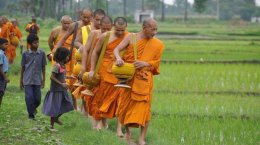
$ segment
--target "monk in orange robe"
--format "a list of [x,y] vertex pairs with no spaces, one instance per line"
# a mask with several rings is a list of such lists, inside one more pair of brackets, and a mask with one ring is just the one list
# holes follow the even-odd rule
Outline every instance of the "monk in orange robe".
[[[125,125],[126,129],[126,138],[129,143],[131,135],[129,127],[137,127],[141,126],[141,133],[139,139],[139,145],[145,145],[145,136],[147,131],[151,116],[151,106],[153,83],[153,75],[158,75],[160,72],[159,67],[160,61],[164,46],[162,42],[158,39],[153,37],[157,32],[157,23],[153,18],[149,18],[143,21],[142,31],[137,33],[136,35],[137,57],[136,61],[134,57],[133,43],[132,35],[130,34],[115,48],[114,53],[116,60],[116,65],[121,66],[124,62],[133,63],[136,69],[135,73],[132,79],[129,83],[132,89],[126,89],[122,91],[120,100],[118,113],[118,117],[121,123]],[[119,54],[119,53],[119,52],[125,48],[127,49],[122,59]]]
[[[101,121],[101,118],[98,112],[99,112],[98,109],[97,102],[99,102],[100,98],[95,95],[98,90],[99,90],[99,86],[97,86],[93,89],[92,89],[94,93],[94,96],[88,96],[86,95],[84,96],[87,103],[87,107],[89,115],[95,119],[93,122],[93,128],[96,128],[97,122],[97,121]],[[103,33],[110,31],[113,25],[112,19],[108,16],[104,16],[101,20],[101,22],[100,31],[97,30],[92,32],[92,33],[89,38],[91,39],[93,37],[94,33],[97,37],[98,42],[97,43],[93,51],[92,55],[94,55],[95,48],[96,49],[100,49],[101,45],[103,44],[104,38]],[[93,63],[92,65],[92,60],[91,51],[88,46],[90,42],[91,41],[88,41],[86,49],[83,52],[83,56],[88,56],[88,58],[85,57],[85,60],[82,60],[83,66],[85,66],[86,62],[89,62],[91,57],[91,68],[90,70],[94,68],[96,67],[95,65],[97,64]],[[82,72],[87,71],[89,70],[89,66],[83,68]],[[92,72],[90,71],[90,73],[94,73]],[[102,41],[101,39],[102,37]],[[93,65],[93,68],[92,67]]]
[[[90,35],[91,31],[99,30],[100,28],[100,19],[105,16],[105,14],[104,10],[100,9],[98,9],[94,11],[94,15],[92,20],[89,26],[83,26],[79,32],[78,31],[77,36],[75,40],[75,45],[82,53],[82,51],[86,46],[86,44],[88,40],[88,36]],[[78,86],[76,90],[73,93],[73,95],[77,98],[82,98],[82,106],[81,111],[87,116],[88,116],[88,112],[86,108],[87,108],[85,100],[84,94],[81,93],[82,91],[86,89],[87,88],[83,85],[79,86]],[[78,77],[80,79],[82,74],[79,74]],[[79,82],[83,82],[80,80],[79,80]],[[83,65],[87,65],[85,64],[83,63]]]
[[[113,51],[116,46],[121,42],[128,33],[126,30],[127,25],[127,21],[122,17],[119,17],[115,19],[114,24],[114,31],[109,32],[111,33],[109,39],[108,44],[105,50],[104,56],[100,67],[99,74],[101,78],[101,82],[100,83],[99,88],[94,97],[94,98],[98,99],[97,103],[96,104],[96,119],[99,119],[99,116],[103,117],[101,122],[100,120],[97,126],[97,129],[101,129],[105,127],[107,123],[106,122],[106,118],[111,118],[115,117],[116,111],[118,107],[118,101],[120,89],[113,86],[118,83],[118,79],[112,74],[111,69],[112,65],[114,61]],[[101,47],[106,36],[106,33],[100,37],[100,40],[93,52],[91,66],[93,66],[91,70],[90,75],[92,75],[95,68],[97,61],[98,55],[101,51]],[[116,133],[118,137],[123,137],[123,135],[120,122],[118,122],[117,133]]]
[[14,28],[12,24],[8,20],[5,16],[2,16],[2,25],[1,30],[0,37],[3,38],[7,39],[9,42],[8,48],[5,52],[6,55],[8,59],[10,65],[11,64],[12,64],[16,56],[15,47],[11,42],[11,38],[14,34]]
[[[40,27],[37,23],[36,17],[34,16],[32,16],[31,22],[29,22],[26,26],[25,31],[28,32],[28,35],[32,33],[33,34],[38,35],[40,31]],[[30,46],[27,42],[27,49],[31,48],[30,47]]]
[[[65,15],[61,17],[61,26],[59,26],[55,28],[52,30],[48,40],[49,47],[51,51],[51,55],[54,56],[54,52],[53,49],[57,43],[65,34],[69,28],[69,27],[72,22],[71,16]],[[71,77],[75,62],[75,56],[76,48],[73,48],[72,52],[72,56],[70,61],[67,63],[66,64],[66,81],[69,86],[70,91],[73,91],[73,85],[75,82],[75,80],[71,78]],[[72,38],[73,35],[72,35],[66,39],[65,43],[63,43],[62,47],[69,49],[71,48]],[[52,67],[55,63],[52,56]]]
[[21,55],[22,53],[23,43],[22,38],[22,34],[19,28],[18,27],[18,23],[16,19],[12,19],[11,22],[12,22],[14,35],[15,36],[19,39],[19,45],[21,49]]

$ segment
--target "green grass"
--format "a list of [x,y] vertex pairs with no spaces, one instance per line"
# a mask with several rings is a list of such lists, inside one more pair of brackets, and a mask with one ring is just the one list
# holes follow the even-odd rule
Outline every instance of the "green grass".
[[[260,97],[260,73],[259,64],[199,64],[185,63],[183,64],[161,64],[161,75],[154,78],[154,89],[152,107],[152,117],[147,136],[147,144],[151,145],[198,144],[260,144],[260,126]],[[113,145],[121,145],[127,143],[122,139],[115,137],[116,123],[116,119],[109,120],[110,125],[108,130],[97,132],[91,129],[91,122],[80,113],[75,111],[63,115],[61,119],[65,124],[61,126],[54,126],[59,132],[49,132],[49,118],[45,116],[41,113],[42,106],[39,107],[36,121],[31,121],[27,119],[27,113],[24,98],[24,92],[19,89],[20,65],[21,56],[18,53],[15,62],[10,68],[9,77],[11,81],[8,85],[0,111],[0,144],[45,144],[62,144]],[[202,61],[221,61],[256,60],[260,60],[260,43],[250,39],[259,39],[259,26],[254,24],[247,24],[243,26],[233,26],[228,23],[191,24],[169,23],[159,23],[159,30],[163,33],[195,35],[206,35],[214,39],[210,40],[206,39],[162,39],[165,45],[165,49],[162,59],[179,61],[177,60]],[[41,26],[40,39],[40,48],[44,49],[46,53],[49,52],[47,41],[52,26],[59,24],[51,21]],[[49,87],[50,70],[51,70],[50,64],[47,64],[46,85],[42,92],[42,101]],[[133,141],[137,140],[140,133],[140,129],[132,129]],[[129,24],[129,31],[138,31],[140,24]],[[23,33],[25,37],[28,34]]]
[[218,61],[222,60],[222,61],[251,60],[260,60],[260,43],[256,41],[248,41],[228,40],[224,40],[226,41],[220,40],[184,40],[186,39],[180,40],[176,40],[172,39],[174,40],[164,40],[165,46],[165,50],[163,54],[162,59],[167,60],[185,60],[198,61],[202,59],[205,61]]
[[158,91],[186,92],[256,92],[260,93],[260,72],[259,65],[251,64],[227,64],[229,65],[221,64],[166,64],[161,66],[161,75],[155,78],[155,82],[154,89]]

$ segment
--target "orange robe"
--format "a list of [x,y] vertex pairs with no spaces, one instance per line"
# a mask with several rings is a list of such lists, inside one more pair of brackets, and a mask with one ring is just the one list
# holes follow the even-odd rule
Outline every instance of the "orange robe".
[[20,39],[19,40],[22,38],[22,34],[18,27],[16,26],[15,25],[13,30],[14,32],[14,36],[16,36]]
[[1,36],[0,37],[3,38],[7,39],[9,43],[8,48],[5,52],[6,55],[8,59],[9,63],[13,63],[14,60],[16,56],[15,46],[11,44],[10,39],[11,41],[11,33],[15,32],[14,31],[14,28],[12,24],[10,22],[6,22],[8,23],[2,24],[1,34],[0,34]]
[[[84,99],[86,104],[85,106],[85,108],[86,106],[85,111],[86,109],[90,116],[91,114],[91,117],[94,113],[94,110],[92,108],[92,103],[94,96],[83,95],[82,93],[82,98]],[[89,51],[88,57],[86,61],[87,61],[86,66],[87,64],[86,68],[86,72],[89,72],[90,70],[91,65],[90,62],[91,56],[90,52],[91,52],[93,51]],[[96,86],[93,88],[92,88],[91,92],[92,90],[93,94],[97,94],[96,93],[98,90],[99,86],[100,85]],[[95,47],[95,46],[99,39],[97,38],[93,38],[96,39],[92,41],[95,41],[92,43],[94,43],[93,47]],[[93,49],[94,49],[94,48],[90,48]]]
[[118,88],[113,86],[118,83],[118,79],[113,75],[111,69],[114,62],[114,57],[113,52],[117,45],[121,44],[120,43],[123,39],[128,33],[129,32],[125,32],[125,34],[121,37],[114,40],[107,45],[103,59],[100,67],[99,74],[101,78],[101,83],[100,81],[99,89],[96,93],[94,97],[94,99],[92,103],[92,108],[94,111],[93,117],[98,121],[101,117],[106,118],[111,118],[115,117],[115,114],[118,107],[118,100],[120,92],[123,88]]
[[[71,60],[67,63],[66,64],[66,76],[70,77],[72,74],[75,62],[76,62],[75,58],[76,48],[73,48]],[[72,41],[73,35],[72,35],[67,38],[69,39],[66,39],[65,43],[61,46],[64,47],[68,49],[70,49],[70,48]],[[71,91],[73,90],[73,84],[75,83],[75,79],[66,79],[66,83],[68,84]],[[54,45],[55,43],[54,47],[56,47],[57,44],[62,37],[63,37],[61,33],[59,33],[57,38],[55,40]],[[52,66],[55,64],[55,61],[52,59]],[[52,55],[54,56],[54,52],[52,50]],[[55,57],[52,57],[53,58]]]
[[[158,75],[160,72],[159,67],[160,61],[164,46],[160,40],[156,38],[149,39],[151,40],[145,39],[141,39],[137,41],[137,60],[148,62],[152,66],[146,67],[136,70],[132,80],[129,83],[132,89],[124,89],[120,95],[119,108],[117,114],[119,120],[122,124],[127,125],[134,127],[145,126],[146,122],[150,121],[151,115],[151,103],[152,99],[153,79],[153,75]],[[131,43],[127,48],[123,58],[125,62],[133,63],[134,59],[133,45]]]

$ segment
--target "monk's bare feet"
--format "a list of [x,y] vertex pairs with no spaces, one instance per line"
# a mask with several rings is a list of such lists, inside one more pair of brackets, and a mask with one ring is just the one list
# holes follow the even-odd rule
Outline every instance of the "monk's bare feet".
[[120,130],[122,129],[118,130],[117,129],[116,136],[121,138],[125,137],[124,136],[123,132]]
[[125,139],[129,145],[131,142],[131,133],[130,132],[126,132],[125,135]]
[[139,140],[138,145],[146,145],[146,142],[142,140]]
[[103,129],[103,125],[101,120],[99,121],[97,121],[96,130],[99,131],[102,129]]
[[102,121],[102,125],[103,127],[101,128],[108,129],[108,124],[106,120],[106,119],[103,118]]

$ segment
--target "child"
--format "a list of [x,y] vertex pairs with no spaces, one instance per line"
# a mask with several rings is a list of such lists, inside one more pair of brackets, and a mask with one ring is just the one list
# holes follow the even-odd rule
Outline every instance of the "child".
[[5,91],[7,83],[9,83],[9,80],[6,74],[8,70],[8,60],[4,52],[8,47],[8,40],[4,38],[0,38],[0,108],[1,106],[2,98],[3,98]]
[[46,94],[42,110],[43,114],[44,114],[51,117],[50,118],[51,129],[54,129],[54,123],[58,123],[56,124],[62,125],[62,123],[59,119],[59,118],[62,114],[73,110],[72,100],[70,96],[68,94],[67,90],[69,86],[67,85],[65,80],[66,76],[66,71],[65,64],[69,61],[70,53],[69,49],[63,48],[58,48],[55,53],[54,55],[54,59],[57,63],[53,66],[51,78],[51,84],[50,89]]
[[45,82],[45,74],[46,56],[44,52],[38,48],[39,44],[39,39],[37,35],[33,34],[29,34],[27,38],[27,43],[30,44],[30,48],[23,53],[21,62],[22,70],[21,68],[20,88],[25,90],[25,98],[29,119],[34,119],[37,112],[37,108],[40,104],[41,100],[41,88],[44,88]]

